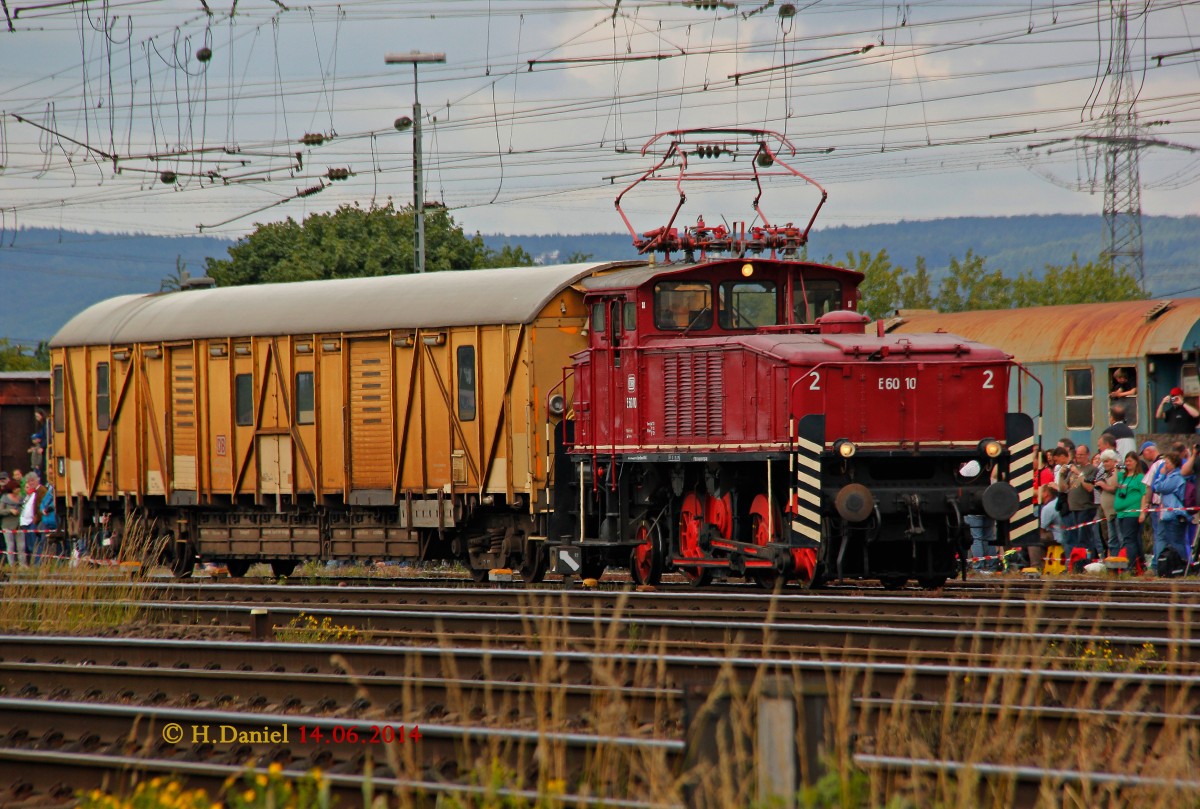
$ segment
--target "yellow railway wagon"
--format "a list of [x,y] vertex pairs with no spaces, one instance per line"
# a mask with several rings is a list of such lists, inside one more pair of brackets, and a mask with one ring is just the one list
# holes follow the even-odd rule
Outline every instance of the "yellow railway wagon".
[[531,580],[543,576],[554,448],[547,426],[570,392],[561,388],[570,355],[586,347],[585,312],[578,284],[585,277],[627,264],[574,264],[219,288],[113,298],[96,304],[69,321],[52,340],[54,481],[77,533],[105,512],[120,524],[135,516],[153,521],[173,537],[171,558],[182,571],[197,558],[225,561],[236,575],[255,561],[269,561],[278,573],[289,573],[299,559],[459,558],[481,577],[492,567],[513,565]]

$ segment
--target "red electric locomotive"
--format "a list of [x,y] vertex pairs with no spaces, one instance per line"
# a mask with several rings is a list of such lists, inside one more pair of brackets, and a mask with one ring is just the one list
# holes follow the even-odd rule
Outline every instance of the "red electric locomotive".
[[[771,586],[782,578],[812,585],[831,579],[875,577],[891,588],[912,579],[934,588],[961,570],[970,536],[964,518],[975,513],[997,520],[999,539],[1012,545],[1037,537],[1032,507],[1033,419],[1008,409],[1010,386],[1021,399],[1020,367],[1004,352],[947,333],[886,335],[856,311],[861,273],[798,259],[820,205],[804,227],[771,225],[759,207],[764,177],[797,177],[826,192],[781,159],[796,152],[782,135],[760,130],[686,130],[659,135],[642,150],[662,159],[617,197],[617,206],[641,253],[662,254],[664,262],[596,274],[582,281],[590,314],[588,348],[573,357],[571,408],[556,432],[555,509],[550,538],[558,572],[588,577],[627,560],[637,581],[652,584],[667,570],[678,570],[700,585],[720,571]],[[756,185],[756,225],[674,227],[684,200],[684,182],[694,180],[749,180]],[[667,225],[639,234],[621,209],[622,198],[640,182],[671,179],[678,186],[680,202]],[[687,160],[696,156],[732,156],[732,170],[692,171]]]

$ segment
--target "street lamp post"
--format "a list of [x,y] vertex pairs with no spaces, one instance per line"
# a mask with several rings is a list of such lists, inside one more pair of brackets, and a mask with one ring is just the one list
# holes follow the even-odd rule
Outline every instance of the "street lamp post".
[[[422,165],[422,119],[418,91],[418,66],[422,63],[445,63],[445,54],[413,51],[409,53],[390,53],[385,55],[385,64],[412,64],[414,72],[414,99],[411,125],[413,129],[413,181],[415,224],[415,249],[416,271],[422,274],[425,270],[424,203],[424,195]],[[401,118],[396,121],[396,128],[402,130],[409,125]]]

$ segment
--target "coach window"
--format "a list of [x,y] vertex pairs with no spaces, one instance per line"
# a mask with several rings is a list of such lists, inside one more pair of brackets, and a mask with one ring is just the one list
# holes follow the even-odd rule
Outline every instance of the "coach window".
[[473,421],[476,416],[476,384],[475,351],[474,346],[461,346],[457,348],[458,416],[461,421]]
[[842,309],[842,287],[837,281],[817,279],[802,281],[796,277],[793,288],[794,323],[814,323],[820,316]]
[[1093,425],[1093,381],[1091,368],[1081,368],[1065,370],[1066,427],[1070,429],[1091,429]]
[[1137,392],[1137,370],[1135,366],[1122,365],[1109,367],[1109,396],[1111,405],[1121,405],[1125,410],[1125,421],[1128,426],[1133,427],[1137,425]]
[[108,430],[110,426],[110,388],[109,363],[98,363],[96,367],[96,418],[98,430]]
[[297,372],[295,380],[296,424],[313,424],[315,420],[315,403],[314,376],[313,372]]
[[254,422],[253,393],[253,383],[251,374],[237,374],[235,378],[235,403],[236,425],[241,426],[253,426]]
[[65,432],[64,385],[63,365],[54,365],[52,377],[53,417],[53,428],[56,433]]
[[707,282],[687,281],[664,281],[656,284],[654,290],[655,325],[658,329],[668,331],[707,330],[712,327],[713,320],[711,299],[712,295],[711,287]]
[[769,281],[726,281],[719,286],[719,323],[723,329],[751,329],[761,326],[777,324],[777,296],[776,283]]

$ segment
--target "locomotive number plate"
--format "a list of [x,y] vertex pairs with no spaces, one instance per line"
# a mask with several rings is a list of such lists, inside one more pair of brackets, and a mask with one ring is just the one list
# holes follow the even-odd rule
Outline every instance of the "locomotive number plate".
[[895,390],[915,390],[917,386],[917,377],[881,377],[878,381],[878,389],[882,391]]

